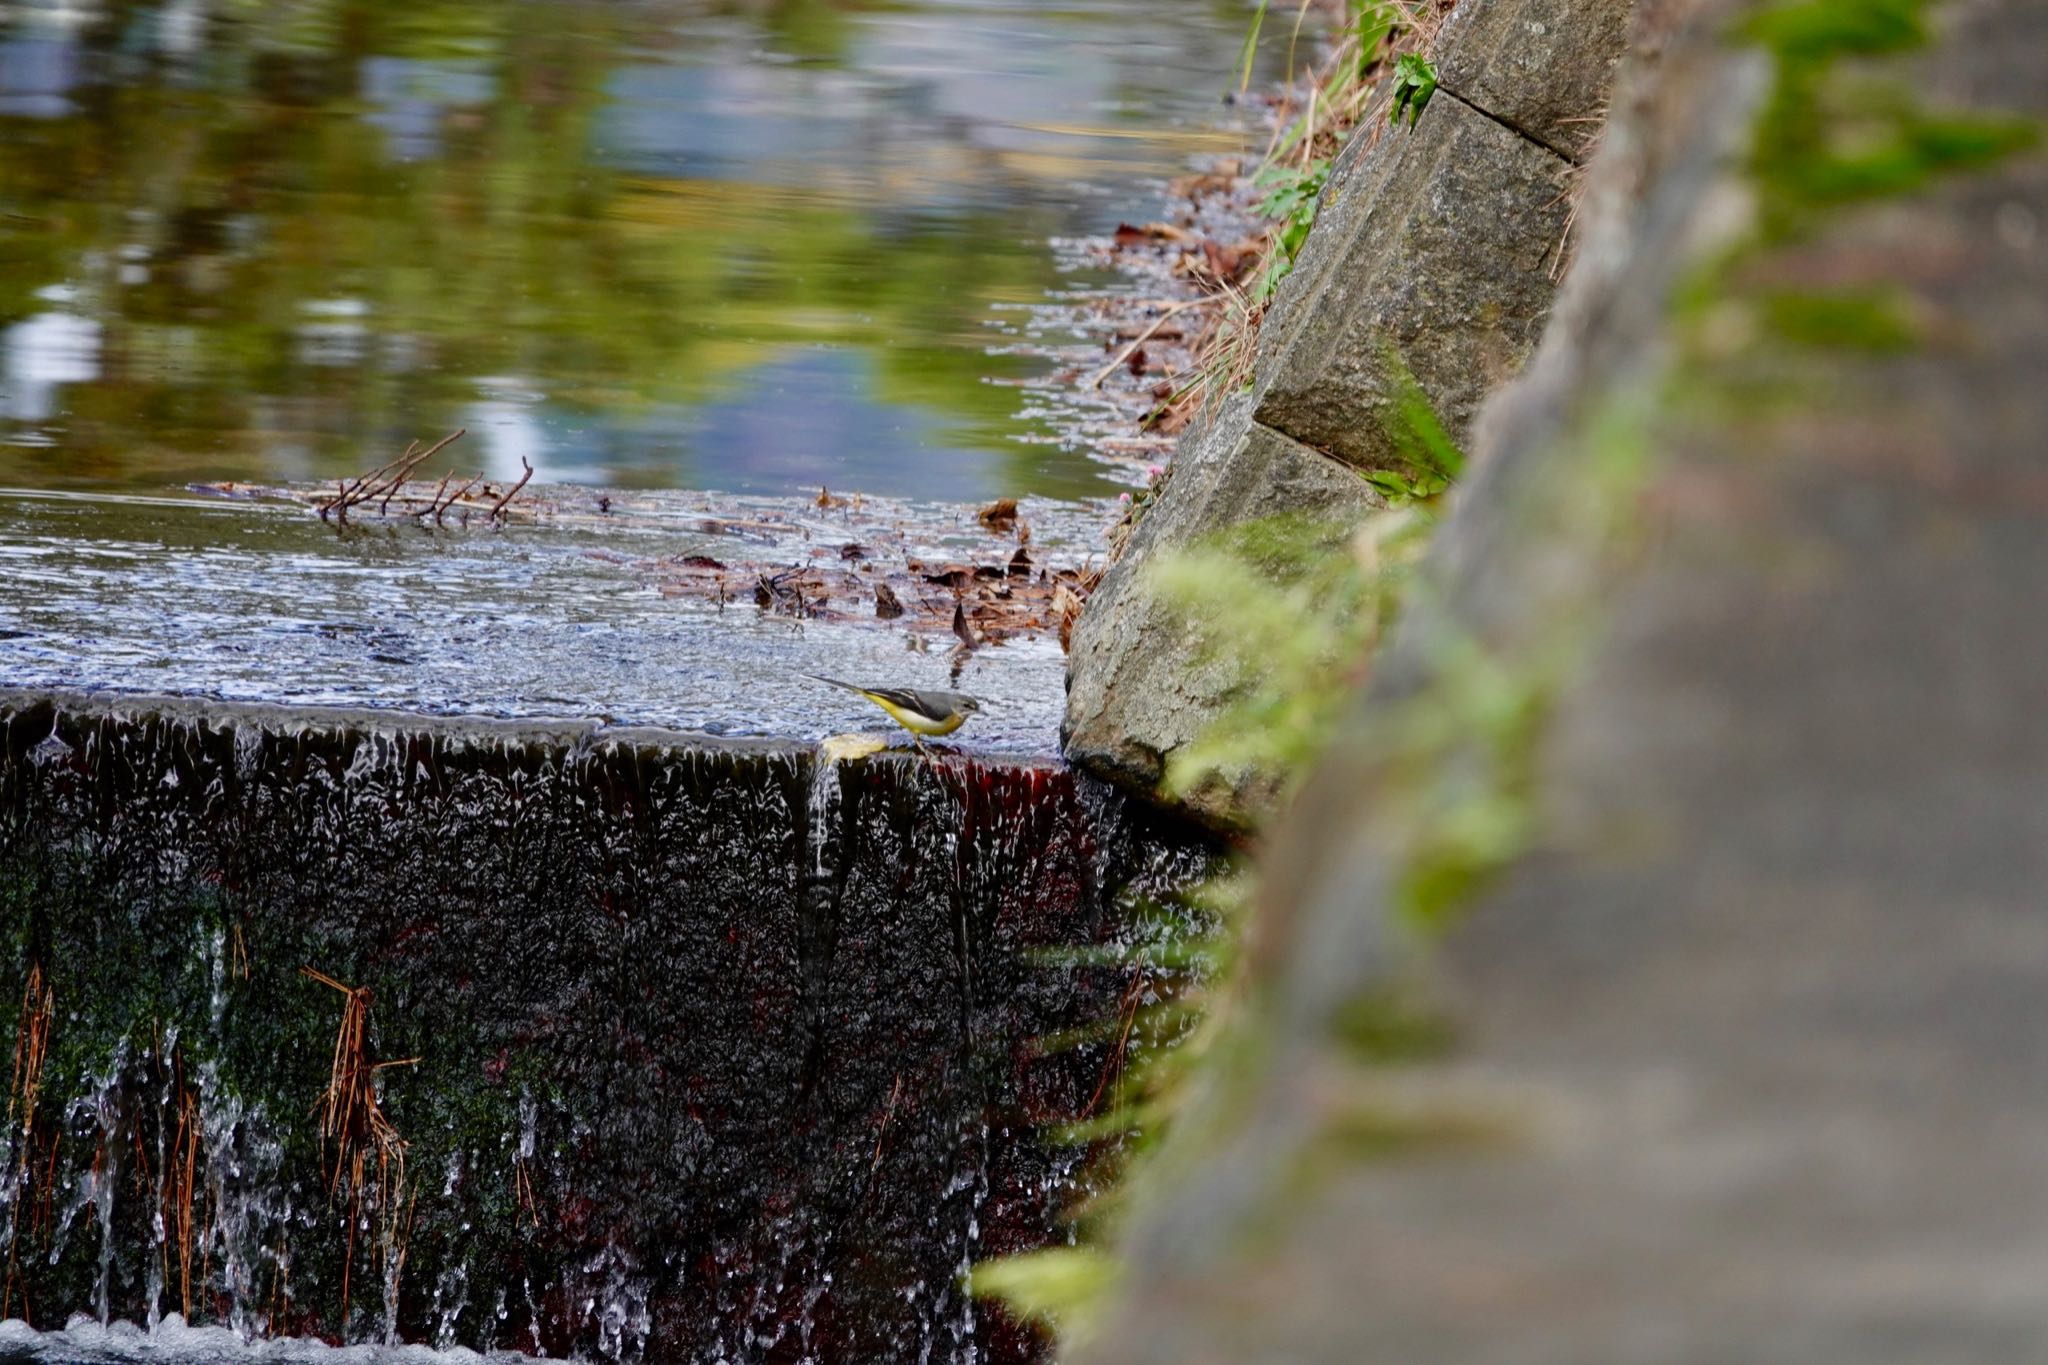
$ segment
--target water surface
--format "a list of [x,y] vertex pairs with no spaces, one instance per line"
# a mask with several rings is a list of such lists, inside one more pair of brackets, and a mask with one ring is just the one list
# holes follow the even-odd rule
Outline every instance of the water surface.
[[[800,619],[757,611],[744,576],[725,605],[696,594],[663,595],[655,560],[704,554],[732,564],[763,552],[758,542],[702,530],[701,498],[671,492],[645,496],[631,527],[535,525],[428,532],[407,524],[333,527],[296,506],[54,492],[0,493],[0,684],[515,718],[572,719],[808,740],[846,732],[898,732],[868,703],[805,677],[814,672],[866,682],[965,689],[990,703],[959,738],[980,750],[1041,755],[1055,748],[1063,701],[1064,655],[1050,636],[1027,636],[980,648],[955,671],[951,636],[876,623],[866,600],[832,602],[852,619]],[[888,526],[905,549],[936,564],[1002,562],[1015,550],[960,508],[867,502],[857,527],[846,512],[809,509],[814,541],[833,562],[841,542]],[[1040,558],[1076,560],[1100,528],[1089,508],[1040,500],[1025,503]],[[724,512],[786,511],[786,500],[719,500]],[[948,611],[946,588],[926,586],[924,595]],[[806,562],[808,549],[780,548],[783,562]]]
[[[627,489],[705,491],[805,506],[821,486],[900,501],[908,535],[959,559],[1011,553],[976,541],[971,507],[994,497],[1026,497],[1040,558],[1091,553],[1129,470],[1105,463],[1044,400],[1049,360],[1018,341],[1036,305],[1097,283],[1058,243],[1160,212],[1160,182],[1242,135],[1216,131],[1247,13],[1242,0],[691,0],[511,3],[20,0],[0,4],[0,683],[505,715],[568,715],[804,738],[853,726],[844,698],[791,679],[808,670],[918,686],[947,686],[948,664],[886,628],[794,623],[662,596],[623,561],[698,552],[746,559],[748,548],[643,530],[614,546],[599,531],[391,529],[343,534],[296,508],[209,505],[190,496],[195,481],[328,485],[458,426],[470,436],[424,471]],[[1045,640],[985,652],[958,683],[1002,702],[962,737],[1007,750],[1054,748],[1064,660]]]
[[1174,173],[1199,149],[1237,145],[1211,130],[1246,19],[1243,0],[969,0],[474,4],[185,0],[159,4],[0,3],[0,485],[156,491],[195,479],[329,480],[386,457],[414,436],[470,426],[494,475],[534,462],[541,480],[784,494],[823,482],[884,495],[967,500],[1003,494],[1090,497],[1115,491],[1087,452],[1063,448],[1044,421],[1021,419],[1012,387],[1036,362],[989,351],[1004,310],[1067,285],[1049,238],[1105,229],[1150,207],[1147,179]]

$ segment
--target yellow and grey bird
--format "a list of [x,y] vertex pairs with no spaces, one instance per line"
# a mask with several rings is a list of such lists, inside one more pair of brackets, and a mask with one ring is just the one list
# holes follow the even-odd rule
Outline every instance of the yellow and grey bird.
[[814,680],[856,693],[878,706],[900,725],[920,737],[947,735],[960,728],[970,714],[980,710],[981,704],[975,697],[951,691],[896,688],[866,687],[819,675],[806,675]]

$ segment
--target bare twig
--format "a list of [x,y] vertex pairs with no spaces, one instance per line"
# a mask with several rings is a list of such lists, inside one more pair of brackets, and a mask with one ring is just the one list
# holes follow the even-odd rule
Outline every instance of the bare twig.
[[348,509],[381,497],[380,512],[388,513],[391,498],[399,493],[415,469],[466,433],[466,429],[459,428],[422,451],[417,440],[410,442],[401,456],[351,481],[337,479],[337,495],[317,508],[324,521],[332,512],[338,520],[345,523]]
[[18,1115],[24,1136],[32,1129],[37,1108],[54,1010],[54,991],[44,980],[39,964],[31,966],[22,1002],[17,1030],[13,1080],[10,1093],[9,1120],[11,1124]]
[[1142,970],[1134,978],[1119,1007],[1119,1029],[1116,1041],[1107,1059],[1095,1090],[1082,1112],[1092,1115],[1114,1078],[1120,1080],[1128,1049],[1128,1041],[1135,1024],[1142,995],[1147,982]]
[[396,471],[380,489],[374,489],[364,497],[364,502],[381,490],[384,499],[380,505],[380,514],[388,514],[390,498],[404,483],[418,463],[424,460],[425,455],[416,455],[419,442],[415,439],[409,443]]
[[432,514],[436,511],[441,497],[453,476],[452,468],[449,472],[445,473],[433,492],[426,500],[426,506],[413,514],[420,517]]
[[[301,974],[341,993],[346,998],[331,1060],[329,1084],[314,1108],[321,1114],[320,1131],[323,1147],[331,1141],[336,1149],[330,1180],[330,1199],[346,1189],[348,1239],[342,1278],[342,1312],[346,1318],[356,1243],[367,1189],[384,1216],[383,1252],[387,1258],[396,1252],[401,1273],[405,1249],[398,1239],[401,1219],[409,1226],[409,1209],[400,1214],[406,1196],[405,1157],[407,1145],[382,1111],[375,1078],[385,1068],[415,1064],[417,1057],[372,1064],[369,1060],[369,1019],[374,996],[368,987],[352,987],[310,966],[301,966]],[[366,1157],[375,1156],[374,1185],[366,1173]]]
[[1111,363],[1095,374],[1085,387],[1098,390],[1108,378],[1127,363],[1131,358],[1167,321],[1183,312],[1216,302],[1213,297],[1205,296],[1200,298],[1183,301],[1163,311],[1130,343],[1123,349]]
[[444,518],[445,512],[465,498],[470,491],[479,481],[482,476],[474,476],[469,479],[444,502],[434,507],[432,511],[437,526],[445,525]]
[[493,520],[502,520],[504,510],[532,478],[534,471],[530,463],[522,455],[523,475],[491,508],[490,515]]
[[339,1190],[346,1175],[352,1196],[362,1191],[365,1148],[374,1150],[381,1165],[406,1146],[382,1111],[374,1081],[375,1074],[390,1067],[417,1064],[418,1057],[373,1064],[369,1062],[369,1017],[374,997],[368,987],[353,988],[310,966],[301,966],[301,974],[343,994],[346,1001],[331,1060],[329,1084],[316,1107],[321,1113],[320,1133],[323,1140],[336,1143],[336,1157],[329,1192]]
[[895,1076],[894,1086],[879,1128],[871,1162],[870,1177],[878,1169],[882,1155],[884,1140],[902,1089],[903,1079],[900,1073]]
[[417,440],[409,444],[406,453],[402,455],[390,477],[380,484],[375,484],[353,499],[355,504],[363,504],[381,495],[380,514],[388,514],[390,500],[394,494],[398,494],[416,468],[465,433],[463,429],[459,429],[424,451],[418,450]]

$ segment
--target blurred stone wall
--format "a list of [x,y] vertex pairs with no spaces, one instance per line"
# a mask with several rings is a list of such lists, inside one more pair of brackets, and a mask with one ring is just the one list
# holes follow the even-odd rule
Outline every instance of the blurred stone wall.
[[1429,565],[1434,586],[1264,857],[1253,978],[1233,1063],[1155,1176],[1128,1239],[1132,1270],[1109,1322],[1072,1358],[1114,1362],[1371,1361],[1559,1365],[1593,1362],[2012,1362],[2048,1340],[2048,1099],[2039,1082],[2048,1032],[2048,738],[2044,439],[2048,426],[2048,157],[2042,153],[2048,14],[2023,0],[1885,4],[1700,2],[1658,5],[1660,59],[1627,78],[1588,187],[1580,258],[1531,370],[1481,417],[1478,475],[1461,491]]

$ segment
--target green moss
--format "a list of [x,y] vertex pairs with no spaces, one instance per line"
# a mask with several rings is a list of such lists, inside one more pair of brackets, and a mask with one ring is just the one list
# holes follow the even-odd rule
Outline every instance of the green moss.
[[1370,515],[1364,523],[1280,515],[1246,522],[1199,546],[1157,559],[1147,566],[1147,583],[1185,619],[1205,659],[1219,674],[1237,680],[1228,708],[1169,759],[1164,787],[1168,795],[1183,798],[1215,786],[1220,793],[1240,792],[1270,779],[1274,788],[1289,789],[1323,748],[1366,659],[1396,611],[1401,588],[1427,540],[1430,518],[1424,508],[1393,508]]
[[[48,1165],[59,1211],[95,1163],[112,1159],[122,1179],[114,1206],[117,1246],[149,1246],[151,1212],[165,1154],[178,1148],[178,1093],[204,1094],[208,1114],[239,1113],[237,1143],[251,1152],[279,1143],[277,1180],[299,1212],[263,1235],[289,1240],[293,1328],[332,1333],[348,1313],[359,1328],[383,1314],[382,1287],[368,1236],[358,1240],[346,1307],[339,1300],[350,1241],[345,1203],[328,1195],[334,1152],[324,1149],[312,1115],[325,1089],[343,997],[298,971],[304,963],[373,990],[372,1046],[375,1059],[418,1056],[419,1063],[383,1073],[384,1111],[408,1144],[406,1190],[419,1193],[407,1274],[512,1258],[527,1235],[506,1171],[521,1089],[547,1097],[544,1061],[515,1056],[502,1086],[476,1083],[488,1051],[459,1009],[410,1010],[404,965],[361,962],[343,933],[310,917],[246,915],[233,898],[203,878],[136,885],[83,849],[18,863],[0,886],[7,931],[0,960],[0,1054],[13,1057],[25,981],[39,969],[55,1004],[32,1142]],[[93,1301],[98,1235],[73,1231],[68,1239],[36,1230],[18,1250],[13,1304],[78,1306]],[[482,1160],[460,1203],[436,1197],[457,1155]],[[123,1254],[111,1290],[116,1303],[140,1303],[139,1261]],[[211,1169],[204,1150],[195,1161],[199,1226],[206,1226],[208,1183],[243,1178]],[[214,1306],[194,1261],[195,1310],[203,1321]],[[268,1303],[270,1269],[259,1266],[257,1292]],[[27,1226],[47,1229],[49,1215],[34,1214]],[[164,1307],[183,1308],[173,1291]]]
[[1823,292],[1779,289],[1765,294],[1760,301],[1765,324],[1772,334],[1796,345],[1883,354],[1908,350],[1918,342],[1918,331],[1905,300],[1893,291]]
[[1327,1191],[1335,1179],[1360,1167],[1446,1159],[1500,1151],[1517,1141],[1521,1128],[1505,1113],[1448,1099],[1379,1094],[1367,1087],[1328,1112],[1295,1159],[1273,1203],[1274,1210],[1288,1209]]
[[1454,1025],[1446,1015],[1415,998],[1413,993],[1384,988],[1359,993],[1339,1008],[1332,1022],[1332,1033],[1350,1056],[1369,1065],[1397,1065],[1424,1062],[1448,1055],[1457,1041]]
[[1846,55],[1874,55],[1911,49],[1925,42],[1926,30],[1922,14],[1926,0],[1802,0],[1769,8],[1750,18],[1739,30],[1744,37],[1771,49],[1783,61],[1810,64]]
[[1910,89],[1850,80],[1840,67],[1844,59],[1877,57],[1911,50],[1926,42],[1925,0],[1802,0],[1765,9],[1741,28],[1741,35],[1769,50],[1778,66],[1773,92],[1758,125],[1751,166],[1762,195],[1766,235],[1781,238],[1807,229],[1817,208],[1908,193],[1943,174],[1980,168],[2037,143],[2041,127],[2032,119],[1995,113],[1930,111]]
[[1802,193],[1808,200],[1830,203],[1889,197],[1911,193],[1938,176],[1981,168],[2036,144],[2040,128],[2030,120],[1999,115],[1935,114],[1913,109],[1890,110],[1889,127],[1867,145],[1851,150],[1830,150],[1812,159],[1803,173]]
[[1399,823],[1404,849],[1395,890],[1396,909],[1407,926],[1432,934],[1443,930],[1480,891],[1525,851],[1535,835],[1536,817],[1530,797],[1535,752],[1554,691],[1561,655],[1547,648],[1540,659],[1504,659],[1470,638],[1437,640],[1432,680],[1393,721],[1407,754],[1402,763],[1403,815]]
[[1500,1117],[1441,1106],[1408,1108],[1359,1102],[1341,1108],[1322,1128],[1317,1145],[1318,1154],[1348,1163],[1387,1161],[1406,1157],[1440,1155],[1478,1147],[1495,1147],[1509,1140],[1513,1128]]

